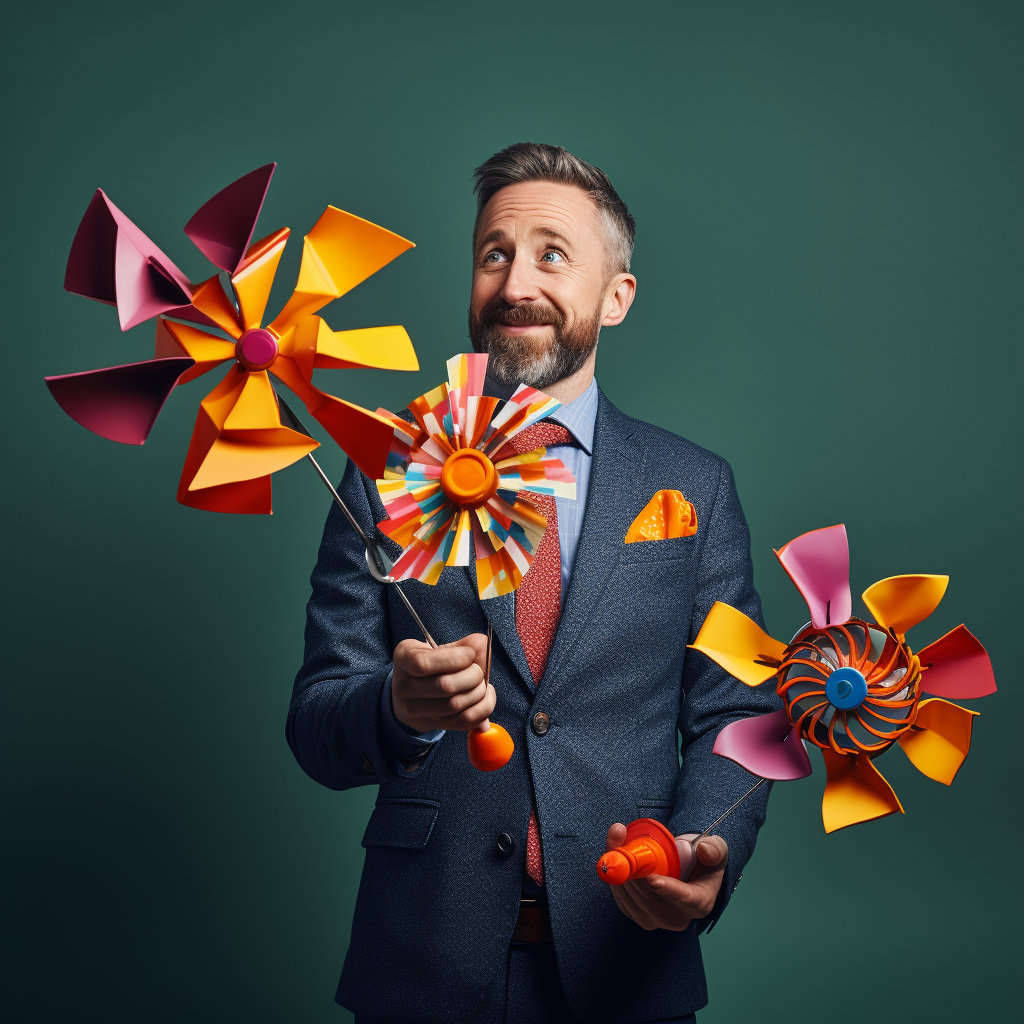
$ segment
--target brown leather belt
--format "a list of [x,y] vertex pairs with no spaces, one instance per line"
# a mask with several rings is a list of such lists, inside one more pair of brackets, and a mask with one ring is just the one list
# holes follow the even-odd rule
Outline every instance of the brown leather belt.
[[523,897],[520,901],[520,908],[512,938],[514,942],[532,943],[553,941],[547,902],[546,898],[531,898]]

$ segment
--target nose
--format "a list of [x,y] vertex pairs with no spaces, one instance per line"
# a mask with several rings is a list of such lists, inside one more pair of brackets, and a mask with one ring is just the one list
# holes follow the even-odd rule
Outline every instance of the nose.
[[529,261],[517,255],[509,265],[500,294],[503,300],[510,305],[515,305],[537,300],[541,295]]

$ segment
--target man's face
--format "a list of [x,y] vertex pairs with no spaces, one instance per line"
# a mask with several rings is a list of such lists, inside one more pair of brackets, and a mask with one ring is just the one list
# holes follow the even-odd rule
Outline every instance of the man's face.
[[629,275],[611,273],[607,227],[598,208],[586,193],[574,186],[545,182],[529,182],[501,188],[489,201],[481,214],[474,245],[474,265],[468,328],[475,351],[489,352],[488,374],[508,386],[522,382],[541,389],[573,375],[585,364],[595,349],[602,324],[616,323],[623,317],[614,315],[616,282]]

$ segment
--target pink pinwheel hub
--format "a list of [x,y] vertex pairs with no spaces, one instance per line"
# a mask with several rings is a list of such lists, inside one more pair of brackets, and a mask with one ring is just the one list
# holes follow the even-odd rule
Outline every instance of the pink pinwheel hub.
[[245,332],[236,344],[236,357],[248,370],[253,371],[266,369],[274,363],[279,352],[278,342],[272,333],[262,328],[254,328]]

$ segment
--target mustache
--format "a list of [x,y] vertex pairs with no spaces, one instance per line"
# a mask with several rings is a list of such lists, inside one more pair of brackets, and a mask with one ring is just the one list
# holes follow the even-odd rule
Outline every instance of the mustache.
[[564,326],[565,316],[554,307],[543,303],[531,303],[519,305],[512,305],[499,298],[490,302],[481,309],[478,319],[479,326],[501,324],[507,326],[553,325],[557,330]]

